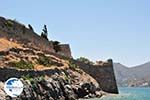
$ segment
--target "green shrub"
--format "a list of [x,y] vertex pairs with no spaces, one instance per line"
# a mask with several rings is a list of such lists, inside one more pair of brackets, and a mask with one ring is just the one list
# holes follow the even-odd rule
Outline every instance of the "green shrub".
[[40,76],[39,78],[38,76],[38,82],[45,80],[44,76]]
[[51,58],[44,55],[42,56],[40,56],[38,60],[37,58],[37,63],[44,66],[49,67],[53,66],[52,65],[60,67],[61,66],[63,66],[63,64],[59,62],[51,60]]
[[29,74],[25,75],[24,76],[23,74],[22,79],[26,80],[30,80],[29,81],[33,79],[31,75]]
[[75,64],[71,64],[69,65],[72,70],[76,70],[77,66]]
[[12,62],[9,64],[13,67],[15,67],[21,69],[33,69],[34,67],[32,63],[30,62],[26,62],[22,60],[18,62]]
[[80,68],[70,60],[69,63],[69,67],[73,70],[75,71],[77,68]]
[[40,57],[38,60],[37,58],[37,63],[41,65],[43,65],[47,67],[51,66],[52,64],[52,62],[50,58],[45,56]]
[[13,22],[9,20],[7,22],[7,26],[9,27],[13,27]]
[[21,78],[24,80],[28,80],[30,83],[34,84],[38,82],[40,82],[44,80],[45,80],[44,76],[40,76],[34,77],[36,76],[32,76],[29,74],[25,75],[24,74]]
[[78,61],[88,64],[93,65],[94,63],[88,59],[84,57],[79,57],[81,58],[77,58],[77,62]]
[[67,60],[69,61],[69,68],[74,71],[79,72],[77,73],[83,74],[83,72],[79,67],[78,65],[74,63],[71,59]]

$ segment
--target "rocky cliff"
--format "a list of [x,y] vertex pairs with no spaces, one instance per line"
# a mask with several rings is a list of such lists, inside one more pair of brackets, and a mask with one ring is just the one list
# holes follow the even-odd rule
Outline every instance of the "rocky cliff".
[[[52,54],[46,53],[36,49],[19,46],[19,44],[15,44],[14,46],[18,45],[18,47],[14,47],[0,51],[0,76],[1,86],[0,90],[1,100],[12,100],[12,99],[11,97],[7,96],[3,89],[4,83],[8,78],[15,77],[21,79],[24,84],[24,90],[22,94],[18,97],[17,98],[13,98],[15,100],[25,100],[23,99],[34,100],[74,100],[80,98],[101,97],[102,95],[102,90],[99,85],[98,82],[87,73],[82,70],[76,65],[74,65],[70,59],[67,59],[61,58]],[[8,41],[9,44],[8,40],[5,40],[6,45]]]
[[[22,94],[18,97],[16,98],[12,98],[9,96],[7,96],[3,89],[4,84],[2,81],[0,84],[0,100],[6,100],[4,99],[11,100],[52,100],[75,100],[79,98],[87,98],[96,97],[100,97],[102,96],[102,92],[99,90],[101,90],[97,83],[90,79],[92,79],[93,78],[89,78],[89,80],[84,79],[84,80],[79,79],[85,76],[79,73],[69,69],[61,70],[56,69],[54,70],[48,70],[36,72],[34,71],[28,72],[22,72],[15,70],[6,69],[2,69],[1,72],[5,73],[6,76],[7,74],[3,71],[7,71],[11,73],[10,77],[14,76],[19,78],[19,76],[12,73],[12,71],[17,72],[17,74],[20,74],[21,76],[20,78],[24,85],[24,89]],[[83,72],[86,76],[87,74]],[[28,74],[25,75],[25,73],[28,73]],[[87,75],[86,77],[88,77]]]
[[[37,35],[34,31],[27,28],[23,25],[17,22],[0,17],[0,79],[1,83],[0,84],[0,95],[2,100],[13,100],[5,93],[3,89],[4,82],[9,78],[14,77],[21,79],[24,84],[24,90],[22,94],[18,97],[12,99],[17,100],[56,100],[72,100],[80,98],[101,97],[103,93],[101,92],[103,91],[111,93],[118,93],[117,85],[116,84],[115,77],[113,69],[112,60],[110,60],[107,62],[103,62],[98,65],[92,65],[77,61],[72,58],[71,53],[70,47],[66,44],[54,45],[52,41],[51,42]],[[56,51],[56,47],[58,47],[57,49]]]

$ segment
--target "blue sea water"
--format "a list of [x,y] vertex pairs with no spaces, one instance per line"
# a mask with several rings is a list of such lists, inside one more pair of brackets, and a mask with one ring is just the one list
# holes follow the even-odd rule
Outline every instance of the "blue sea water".
[[119,87],[119,92],[121,92],[117,95],[113,95],[103,96],[102,98],[90,99],[91,100],[150,100],[150,88],[148,87],[135,88],[131,87],[121,87],[120,89]]

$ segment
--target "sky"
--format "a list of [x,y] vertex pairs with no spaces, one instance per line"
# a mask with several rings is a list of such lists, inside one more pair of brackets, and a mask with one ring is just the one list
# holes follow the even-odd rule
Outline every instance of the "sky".
[[118,62],[130,67],[130,66],[134,66],[150,61],[150,18],[150,0],[3,0],[0,4],[0,16],[2,16],[11,19],[15,19],[20,22],[26,25],[31,24],[36,32],[40,34],[44,24],[46,24],[49,32],[48,38],[51,40],[57,40],[62,43],[66,43],[70,44],[71,49],[73,57],[76,58],[83,56],[88,58],[94,61],[99,60],[106,60],[110,58],[115,62]]

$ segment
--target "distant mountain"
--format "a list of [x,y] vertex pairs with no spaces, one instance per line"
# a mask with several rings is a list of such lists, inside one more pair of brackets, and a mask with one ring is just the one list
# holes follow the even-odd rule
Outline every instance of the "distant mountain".
[[147,63],[133,67],[130,68],[126,66],[119,63],[114,63],[114,68],[116,76],[116,79],[119,86],[150,86],[150,62],[147,62]]

